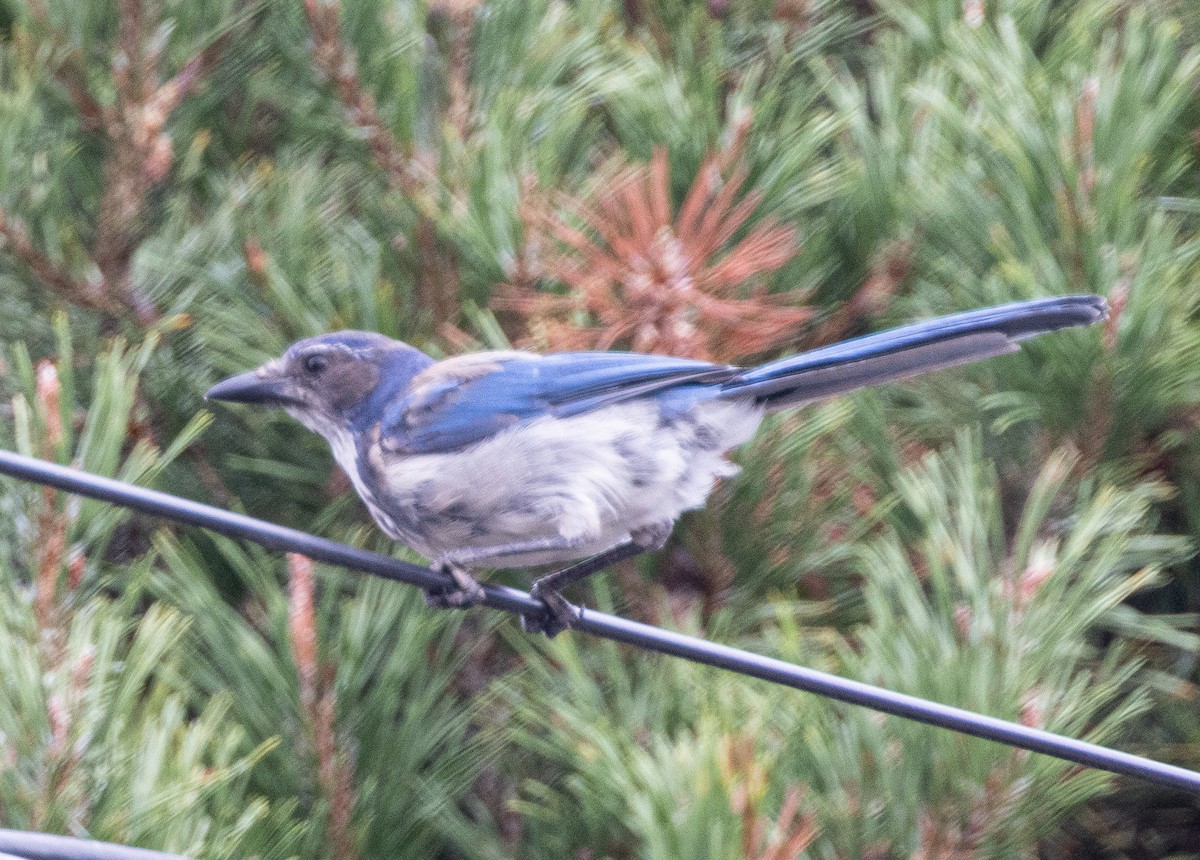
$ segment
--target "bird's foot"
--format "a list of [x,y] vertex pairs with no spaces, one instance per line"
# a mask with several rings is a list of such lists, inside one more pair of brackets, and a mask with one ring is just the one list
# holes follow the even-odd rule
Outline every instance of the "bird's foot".
[[453,580],[453,584],[425,591],[425,604],[433,608],[454,608],[465,609],[480,604],[486,598],[483,588],[465,569],[449,561],[439,561],[432,566],[435,571],[448,576]]
[[667,519],[654,523],[645,524],[631,532],[631,540],[641,551],[655,551],[662,548],[666,543],[674,528],[674,520]]
[[542,602],[545,608],[541,611],[520,616],[521,625],[523,630],[530,633],[542,633],[551,639],[563,631],[572,628],[582,616],[582,608],[572,605],[557,591],[539,588],[539,584],[535,581],[529,594]]

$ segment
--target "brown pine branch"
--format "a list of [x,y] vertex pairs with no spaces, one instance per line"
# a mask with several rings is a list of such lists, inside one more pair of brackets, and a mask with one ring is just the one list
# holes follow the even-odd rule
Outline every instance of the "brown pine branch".
[[151,191],[167,176],[174,159],[172,138],[164,129],[169,118],[185,97],[193,92],[214,69],[232,36],[227,32],[191,57],[178,73],[164,81],[161,72],[161,47],[151,47],[155,22],[146,15],[141,0],[121,0],[118,50],[112,60],[113,81],[116,85],[117,107],[105,128],[111,144],[92,255],[110,288],[144,324],[157,319],[157,312],[139,295],[131,281],[132,258],[145,233],[144,210]]
[[902,239],[885,244],[877,254],[868,277],[847,302],[827,317],[824,321],[812,334],[809,347],[817,347],[836,342],[847,337],[865,324],[885,313],[896,295],[907,280],[912,268],[914,248],[912,240]]
[[86,282],[74,277],[32,246],[25,231],[0,212],[0,232],[11,252],[25,263],[37,279],[68,301],[115,316],[132,316],[147,326],[158,319],[157,311],[132,283],[132,259],[145,234],[145,209],[150,193],[167,176],[174,161],[172,137],[163,129],[172,113],[215,67],[232,34],[225,33],[188,60],[177,74],[164,81],[161,72],[162,46],[154,38],[157,22],[140,0],[120,0],[118,7],[118,34],[110,68],[116,96],[114,105],[101,104],[88,90],[86,73],[77,50],[66,47],[67,39],[54,28],[42,0],[33,0],[28,7],[44,41],[67,52],[54,72],[79,114],[84,129],[103,132],[108,141],[108,153],[103,169],[104,181],[90,256],[101,277]]
[[[86,692],[92,676],[95,649],[85,648],[68,663],[67,633],[71,623],[71,605],[61,587],[64,566],[68,570],[67,585],[73,591],[81,581],[84,559],[81,554],[68,552],[71,518],[67,511],[58,509],[57,490],[47,486],[42,488],[41,505],[36,517],[37,531],[35,555],[37,562],[34,585],[33,609],[38,631],[38,655],[42,671],[49,679],[66,671],[69,680],[66,689],[56,688],[50,691],[45,703],[49,735],[32,816],[35,826],[42,827],[57,807],[68,802],[72,812],[81,814],[85,799],[72,785],[85,750],[78,742],[79,716],[86,704]],[[34,406],[42,426],[41,457],[52,461],[57,459],[64,436],[62,421],[61,385],[55,363],[43,359],[36,367]]]
[[[36,547],[37,567],[34,592],[34,615],[40,630],[50,630],[55,617],[58,580],[67,543],[67,518],[57,510],[57,494],[55,489],[46,485],[42,489],[42,506],[37,518],[37,538]],[[46,425],[40,455],[49,460],[57,460],[57,445],[62,441],[61,412],[61,387],[54,364],[46,359],[38,363],[36,375],[35,404],[39,416]]]
[[53,71],[54,77],[62,86],[75,107],[84,128],[91,132],[103,130],[111,120],[111,109],[94,98],[88,90],[86,73],[78,50],[68,44],[62,34],[53,27],[48,11],[42,0],[28,0],[27,7],[40,37],[44,43],[50,45],[61,58]]
[[416,191],[416,183],[410,169],[410,155],[392,133],[379,112],[373,96],[363,90],[357,71],[357,56],[342,40],[340,30],[340,5],[338,0],[304,0],[304,8],[313,39],[313,62],[318,71],[333,87],[344,107],[349,121],[364,134],[374,159],[393,188],[407,192]]
[[[416,275],[416,299],[437,321],[448,321],[458,316],[461,306],[456,256],[437,233],[436,225],[441,215],[435,196],[429,192],[430,180],[437,176],[429,156],[416,153],[399,141],[385,122],[372,95],[364,90],[358,74],[357,54],[342,38],[340,28],[340,0],[304,0],[303,4],[312,37],[313,63],[319,75],[331,84],[343,106],[347,119],[366,140],[373,159],[382,172],[389,187],[403,194],[421,217],[414,234],[420,265]],[[463,135],[467,114],[465,72],[466,39],[458,38],[452,55],[450,120]],[[464,12],[455,16],[461,26]]]
[[757,754],[754,736],[745,734],[723,736],[718,764],[722,783],[729,796],[730,807],[742,820],[742,857],[760,860],[785,860],[798,856],[821,832],[812,813],[802,814],[801,809],[805,791],[801,785],[791,786],[784,798],[778,816],[774,821],[758,812],[767,789],[767,770]]
[[167,113],[173,111],[183,99],[192,94],[203,80],[214,70],[232,39],[232,31],[221,35],[186,61],[182,69],[160,87],[156,96],[162,110]]
[[[798,303],[799,291],[769,294],[762,277],[785,266],[800,249],[796,230],[767,217],[746,228],[761,202],[758,194],[743,189],[747,174],[742,155],[747,118],[735,128],[734,142],[728,149],[715,151],[703,162],[677,212],[672,202],[667,154],[659,148],[648,166],[622,168],[615,177],[602,170],[593,186],[599,190],[589,199],[559,201],[557,214],[550,205],[522,207],[527,242],[540,252],[522,256],[539,260],[537,272],[524,271],[521,281],[502,286],[492,306],[521,315],[536,345],[559,349],[608,349],[614,346],[705,359],[730,360],[756,355],[791,339],[812,316],[812,309]],[[568,287],[566,295],[535,288],[536,276]]]
[[289,577],[289,627],[293,659],[298,678],[301,710],[317,765],[317,775],[322,794],[329,806],[327,841],[331,856],[350,860],[357,856],[355,835],[352,826],[354,804],[353,767],[347,756],[338,750],[335,721],[336,701],[332,679],[333,667],[320,664],[315,607],[315,584],[311,559],[295,553],[288,553],[287,558]]
[[93,260],[103,275],[109,288],[142,322],[151,323],[158,314],[139,296],[131,281],[132,258],[144,234],[143,215],[146,200],[153,187],[164,178],[171,164],[171,138],[162,130],[168,115],[155,107],[160,49],[146,50],[152,27],[140,0],[122,0],[119,4],[117,49],[112,58],[111,71],[116,93],[116,110],[106,129],[110,144],[109,157],[104,168],[104,184],[92,250]]
[[318,661],[318,647],[314,603],[314,580],[311,560],[299,554],[291,553],[287,555],[289,577],[289,630],[293,662],[297,672],[301,708],[307,715],[313,713],[318,697],[319,672]]
[[113,301],[105,287],[102,278],[95,280],[78,279],[32,244],[25,229],[4,211],[0,209],[0,238],[4,247],[27,267],[38,280],[69,302],[95,310],[115,315],[121,309]]

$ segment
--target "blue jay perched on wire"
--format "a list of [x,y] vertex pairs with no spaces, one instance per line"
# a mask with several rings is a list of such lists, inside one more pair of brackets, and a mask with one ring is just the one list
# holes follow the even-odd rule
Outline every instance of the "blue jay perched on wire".
[[748,369],[666,356],[609,352],[577,352],[542,355],[516,351],[483,352],[437,361],[416,348],[375,333],[342,331],[298,341],[280,358],[214,385],[206,398],[279,407],[324,438],[381,529],[429,558],[455,585],[426,597],[431,606],[467,607],[484,597],[470,571],[487,568],[576,563],[535,580],[531,593],[543,601],[545,613],[523,618],[524,628],[553,634],[572,625],[580,610],[565,601],[559,590],[617,561],[663,546],[681,512],[703,506],[717,479],[737,472],[724,453],[750,439],[766,414],[861,388],[1013,352],[1021,340],[1062,328],[1092,324],[1107,317],[1106,300],[1086,295],[1021,302],[948,316],[853,339]]

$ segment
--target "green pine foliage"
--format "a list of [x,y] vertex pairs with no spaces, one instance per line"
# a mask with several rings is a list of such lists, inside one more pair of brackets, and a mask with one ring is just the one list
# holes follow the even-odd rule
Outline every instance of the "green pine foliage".
[[[144,528],[121,509],[64,497],[52,490],[6,482],[4,564],[0,649],[6,667],[0,709],[0,746],[6,764],[0,774],[0,804],[8,827],[61,832],[206,857],[258,854],[285,857],[299,840],[288,802],[273,805],[252,788],[253,776],[280,739],[251,740],[242,724],[231,722],[232,698],[225,691],[194,701],[186,644],[192,619],[165,603],[145,604],[141,597],[159,562],[147,549]],[[12,358],[21,389],[12,399],[13,418],[7,443],[18,450],[137,483],[152,481],[200,434],[208,419],[198,416],[167,449],[128,436],[127,428],[144,419],[138,404],[138,379],[157,344],[153,335],[137,348],[116,341],[95,358],[90,374],[75,373],[65,318],[55,321],[60,344],[57,365],[42,361],[35,372],[23,347],[15,347]],[[90,390],[90,405],[78,429],[76,393]]]
[[[799,827],[814,827],[810,856],[910,856],[922,850],[952,851],[942,856],[1028,857],[1068,812],[1105,789],[1104,775],[924,726],[830,704],[675,661],[640,657],[618,647],[564,639],[547,647],[516,640],[526,671],[502,686],[501,701],[523,728],[513,739],[528,752],[519,810],[529,818],[531,856],[570,856],[590,845],[602,856],[619,856],[632,845],[642,857],[731,857],[755,843],[756,824],[778,841]],[[985,463],[978,438],[964,432],[944,455],[932,454],[894,476],[894,489],[878,503],[876,534],[861,541],[849,562],[863,583],[865,618],[844,633],[802,621],[808,613],[784,599],[772,601],[773,622],[739,633],[740,620],[719,614],[703,626],[732,641],[910,694],[1103,743],[1150,706],[1144,664],[1125,644],[1099,649],[1091,635],[1132,594],[1151,585],[1166,566],[1190,555],[1187,540],[1152,533],[1148,517],[1165,490],[1158,484],[1082,487],[1070,479],[1074,456],[1058,453],[1037,474],[1011,534],[1007,532],[998,480]],[[777,819],[788,793],[799,791],[809,819]],[[742,805],[748,794],[757,800],[749,815]],[[694,615],[684,623],[701,632]]]
[[[1200,571],[1194,554],[1200,534],[1200,15],[1188,0],[640,0],[576,3],[559,0],[299,0],[293,3],[13,0],[0,5],[0,445],[416,559],[380,537],[320,441],[280,414],[206,407],[200,395],[217,378],[252,367],[298,338],[341,327],[377,330],[438,355],[542,341],[547,318],[504,295],[575,297],[589,287],[561,261],[584,252],[555,238],[582,226],[630,168],[665,158],[666,198],[633,202],[673,219],[691,188],[741,181],[752,214],[701,269],[773,221],[795,228],[795,247],[724,296],[769,324],[773,293],[809,308],[810,322],[779,342],[789,351],[935,314],[1047,294],[1100,292],[1114,307],[1108,324],[1033,340],[1019,354],[770,418],[706,510],[686,517],[664,553],[610,570],[577,595],[586,603],[930,699],[1200,768]],[[4,479],[0,490],[0,825],[98,838],[208,858],[578,857],[865,858],[1152,857],[1195,850],[1196,806],[1178,796],[1044,758],[570,634],[546,643],[487,613],[433,613],[409,590]],[[653,254],[672,249],[670,228],[622,264],[686,295]],[[562,314],[554,324],[591,330],[645,311],[608,302],[605,313]]]

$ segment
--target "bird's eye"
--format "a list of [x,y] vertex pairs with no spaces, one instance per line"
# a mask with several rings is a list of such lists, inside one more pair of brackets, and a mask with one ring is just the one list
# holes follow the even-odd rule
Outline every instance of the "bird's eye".
[[318,354],[314,354],[307,357],[304,361],[304,366],[306,371],[311,374],[318,374],[325,370],[328,365],[328,360],[326,356]]

